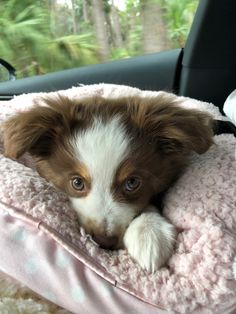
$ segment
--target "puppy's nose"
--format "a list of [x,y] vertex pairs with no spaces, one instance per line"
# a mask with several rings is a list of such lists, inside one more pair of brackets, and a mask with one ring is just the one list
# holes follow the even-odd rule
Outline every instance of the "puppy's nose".
[[96,243],[99,244],[100,247],[106,249],[114,249],[118,242],[118,237],[116,236],[108,236],[98,235],[94,235],[93,238]]

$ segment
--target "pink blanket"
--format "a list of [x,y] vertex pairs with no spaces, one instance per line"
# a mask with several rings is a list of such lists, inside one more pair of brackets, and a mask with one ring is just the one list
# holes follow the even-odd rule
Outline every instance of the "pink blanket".
[[[207,153],[201,156],[193,155],[190,164],[183,175],[169,192],[166,198],[164,213],[179,231],[175,253],[166,267],[153,274],[146,273],[131,259],[125,250],[110,252],[99,248],[81,233],[74,213],[69,204],[67,197],[38,175],[29,156],[25,155],[18,162],[3,157],[3,148],[0,140],[0,269],[20,280],[45,297],[67,308],[75,313],[127,313],[128,311],[138,313],[158,313],[169,311],[176,313],[229,313],[236,309],[236,281],[233,275],[233,264],[236,253],[236,139],[231,135],[215,136],[215,143]],[[154,94],[158,92],[142,91],[134,88],[104,84],[78,87],[59,92],[73,98],[99,93],[105,97],[119,97],[125,94],[130,95],[140,94],[144,97],[148,94]],[[20,96],[1,105],[0,122],[17,110],[23,110],[32,105],[33,100],[42,94],[30,94]],[[218,109],[212,105],[182,97],[183,105],[209,111],[215,118],[222,119]],[[55,93],[49,93],[53,98]]]

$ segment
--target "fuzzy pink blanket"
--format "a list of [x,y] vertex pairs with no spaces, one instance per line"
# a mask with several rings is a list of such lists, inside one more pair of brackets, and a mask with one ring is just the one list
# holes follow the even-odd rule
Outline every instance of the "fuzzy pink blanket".
[[[228,313],[236,309],[236,281],[233,274],[233,265],[236,254],[236,139],[231,135],[221,135],[215,137],[215,143],[208,152],[201,156],[193,155],[190,164],[183,175],[168,193],[165,202],[164,213],[179,230],[175,252],[166,267],[153,274],[149,274],[142,270],[129,256],[125,250],[110,252],[99,248],[87,237],[81,233],[74,213],[70,206],[67,197],[39,176],[35,170],[31,158],[25,154],[18,162],[3,157],[3,148],[0,140],[0,209],[21,220],[36,221],[39,228],[58,243],[77,259],[109,282],[117,287],[158,308],[177,313]],[[78,87],[59,92],[72,98],[98,94],[108,97],[119,97],[125,94],[129,95],[140,94],[144,97],[148,94],[157,94],[157,92],[143,91],[134,88],[104,84]],[[24,110],[32,105],[32,100],[39,97],[43,94],[30,94],[17,97],[9,102],[1,104],[0,122],[4,120],[18,110]],[[217,108],[213,105],[181,97],[185,106],[198,108],[208,111],[218,119],[222,118]],[[0,252],[8,249],[0,247]],[[52,98],[56,93],[50,93]],[[118,313],[114,308],[114,313]]]

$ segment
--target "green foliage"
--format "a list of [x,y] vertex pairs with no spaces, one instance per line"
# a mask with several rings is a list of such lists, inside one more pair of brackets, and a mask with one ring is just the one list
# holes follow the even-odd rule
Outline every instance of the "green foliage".
[[0,56],[12,64],[17,70],[17,77],[21,77],[45,73],[62,69],[98,62],[95,42],[94,37],[91,33],[84,32],[83,34],[75,35],[67,35],[59,37],[55,37],[51,29],[51,20],[49,9],[42,1],[40,5],[27,5],[27,1],[22,1],[12,0],[10,1],[0,1],[0,5],[3,9],[0,18]]
[[[29,0],[0,0],[1,13],[0,18],[0,57],[11,63],[17,70],[17,77],[22,77],[46,73],[63,69],[85,65],[99,62],[99,47],[96,42],[96,30],[93,25],[92,12],[93,9],[91,0],[73,0],[74,10],[74,14],[72,14],[72,0],[63,1],[51,0],[39,0],[35,1]],[[125,0],[125,11],[118,11],[123,43],[123,47],[111,49],[110,59],[116,59],[125,58],[141,54],[143,53],[141,7],[141,0]],[[171,42],[170,49],[174,47],[184,46],[185,41],[187,36],[198,1],[199,0],[155,0],[158,5],[162,7],[163,11],[163,16]],[[104,11],[106,15],[108,28],[113,27],[110,20],[112,0],[102,0]],[[108,36],[111,47],[115,47],[112,36],[112,30],[109,30]],[[84,4],[87,4],[87,17],[85,20]],[[74,24],[76,21],[77,31],[75,32]],[[146,2],[154,0],[145,0]]]
[[111,53],[111,59],[113,60],[117,60],[126,58],[130,57],[129,53],[128,53],[127,49],[123,48],[114,48]]
[[173,42],[173,47],[183,47],[186,41],[191,25],[194,13],[195,13],[199,0],[164,0],[163,7],[165,10],[165,17],[167,25],[168,32],[170,37]]

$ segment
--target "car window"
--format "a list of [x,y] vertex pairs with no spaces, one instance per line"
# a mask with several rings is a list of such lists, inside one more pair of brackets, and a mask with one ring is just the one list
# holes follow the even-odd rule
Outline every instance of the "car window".
[[103,62],[172,49],[184,46],[198,2],[198,0],[67,0],[52,0],[36,1],[26,0],[22,1],[16,0],[0,0],[1,13],[0,18],[0,57],[12,64],[17,71],[18,78],[42,74],[64,69]]

